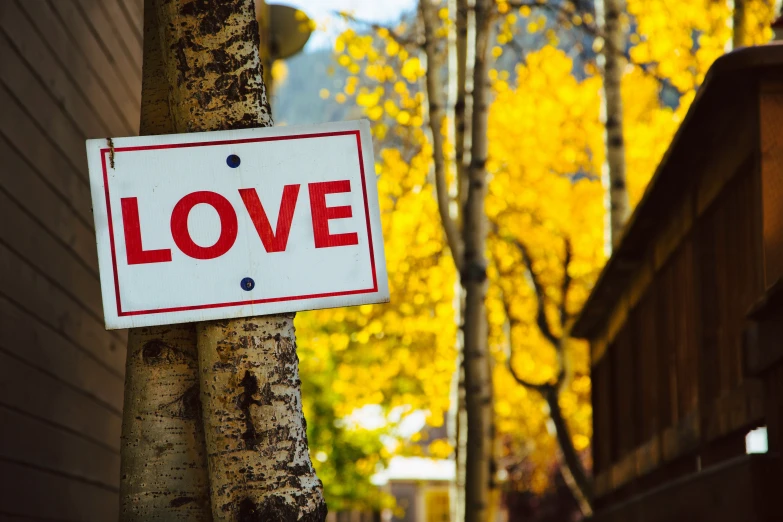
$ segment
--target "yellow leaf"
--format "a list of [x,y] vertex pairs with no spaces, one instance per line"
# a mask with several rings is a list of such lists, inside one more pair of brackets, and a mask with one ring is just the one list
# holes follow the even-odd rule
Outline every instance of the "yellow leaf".
[[400,48],[399,44],[395,41],[394,40],[390,40],[387,44],[385,50],[386,54],[391,57],[395,56],[399,52]]
[[375,121],[381,118],[383,114],[383,108],[377,105],[368,109],[366,113],[369,119]]
[[417,81],[418,77],[424,72],[421,69],[421,64],[418,57],[412,57],[404,62],[400,72],[402,76],[412,83]]

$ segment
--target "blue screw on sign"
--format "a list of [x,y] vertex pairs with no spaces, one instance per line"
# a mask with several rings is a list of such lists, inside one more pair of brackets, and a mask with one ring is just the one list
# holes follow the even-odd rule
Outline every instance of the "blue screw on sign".
[[232,154],[228,156],[226,161],[228,166],[231,168],[237,168],[240,164],[240,157],[234,154]]
[[241,285],[242,289],[246,291],[252,291],[255,285],[253,278],[248,277],[241,279]]

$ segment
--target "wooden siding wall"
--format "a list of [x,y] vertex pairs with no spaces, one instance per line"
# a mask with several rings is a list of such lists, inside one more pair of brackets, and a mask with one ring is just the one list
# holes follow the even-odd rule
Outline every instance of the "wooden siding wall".
[[[648,487],[694,468],[696,455],[701,456],[703,466],[744,452],[744,428],[758,419],[758,411],[747,404],[761,405],[759,389],[743,379],[743,339],[748,309],[763,292],[759,174],[758,159],[752,154],[737,165],[732,176],[724,176],[720,190],[709,187],[714,196],[699,214],[693,191],[682,200],[683,213],[692,212],[692,219],[675,214],[670,220],[685,223],[673,237],[676,241],[663,256],[654,254],[661,243],[674,241],[670,238],[657,238],[644,262],[656,269],[640,268],[638,280],[647,285],[643,290],[630,289],[626,298],[627,315],[607,338],[606,353],[593,365],[594,462],[598,497],[624,486],[651,471],[663,469],[671,461],[675,471],[659,473],[654,481],[645,483]],[[694,462],[684,467],[679,459],[688,454]]]
[[715,400],[724,391],[736,387],[743,378],[742,338],[746,313],[763,292],[761,257],[756,255],[753,234],[748,231],[756,230],[754,218],[758,205],[754,205],[753,176],[746,175],[734,178],[701,221],[699,229],[699,265],[702,269],[701,277],[700,322],[705,363],[710,368],[702,374],[704,400]]
[[142,31],[142,0],[0,0],[0,245],[0,490],[0,520],[57,520],[102,521],[118,519],[119,452],[125,347],[125,333],[104,331],[84,143],[86,138],[137,134],[140,99]]
[[779,79],[775,81],[764,82],[761,88],[760,103],[764,108],[761,117],[761,152],[764,159],[762,163],[762,194],[764,231],[765,283],[767,289],[783,276],[783,212],[779,212],[783,205],[783,178],[780,174],[783,170],[783,135],[779,132],[781,121],[783,121],[783,80]]

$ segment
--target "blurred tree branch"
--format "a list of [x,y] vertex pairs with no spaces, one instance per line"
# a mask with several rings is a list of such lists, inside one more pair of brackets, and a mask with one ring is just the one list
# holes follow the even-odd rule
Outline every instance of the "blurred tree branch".
[[[568,426],[559,404],[559,395],[568,382],[566,356],[565,352],[567,340],[566,334],[555,335],[546,313],[546,293],[543,282],[533,268],[535,264],[529,249],[525,243],[511,234],[501,234],[499,225],[491,220],[490,225],[498,239],[513,246],[519,254],[532,287],[536,302],[536,324],[543,337],[547,339],[554,349],[558,363],[558,370],[554,381],[539,383],[532,382],[521,376],[516,370],[513,364],[514,355],[517,351],[517,345],[514,340],[514,328],[522,323],[511,312],[511,303],[507,294],[500,285],[499,290],[507,324],[507,343],[506,366],[513,379],[519,384],[540,394],[547,403],[563,458],[563,471],[566,481],[580,506],[583,514],[588,515],[592,513],[592,484],[572,440]],[[563,331],[569,318],[566,307],[567,296],[573,280],[569,274],[568,269],[573,258],[572,246],[569,238],[564,237],[563,279],[560,286],[562,299],[557,307]],[[502,279],[508,281],[512,279],[512,273],[501,273]],[[500,271],[500,264],[496,261],[496,268]]]
[[450,206],[451,202],[446,177],[446,157],[444,151],[444,142],[443,129],[446,118],[444,107],[445,103],[443,90],[444,86],[440,75],[443,64],[436,49],[435,28],[438,18],[431,0],[419,0],[419,8],[424,29],[424,49],[427,61],[427,72],[425,76],[426,88],[429,105],[427,114],[433,147],[433,156],[435,184],[438,208],[444,231],[457,270],[461,272],[463,264],[463,242],[460,236],[460,231],[455,220],[450,216]]

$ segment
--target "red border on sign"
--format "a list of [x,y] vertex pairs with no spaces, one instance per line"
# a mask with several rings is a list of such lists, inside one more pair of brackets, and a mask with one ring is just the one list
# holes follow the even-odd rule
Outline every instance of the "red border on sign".
[[106,203],[116,302],[118,317],[131,316],[236,306],[311,299],[378,292],[378,287],[369,211],[369,203],[367,195],[365,173],[360,132],[357,130],[282,136],[226,140],[216,141],[113,148],[113,153],[128,152],[147,150],[181,148],[261,142],[354,135],[356,139],[363,194],[373,284],[373,288],[323,293],[249,300],[223,303],[219,303],[174,307],[146,310],[123,311],[121,303],[119,278],[115,250],[114,231],[111,208],[106,157],[112,151],[109,147],[101,149],[101,155]]

